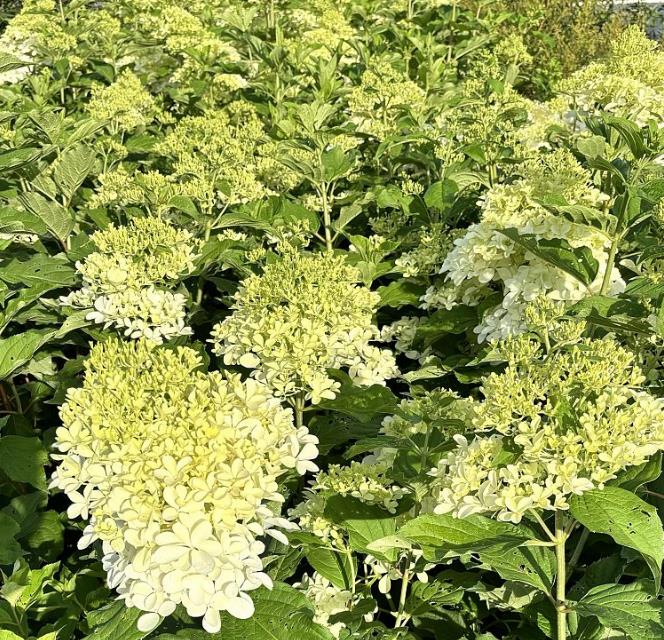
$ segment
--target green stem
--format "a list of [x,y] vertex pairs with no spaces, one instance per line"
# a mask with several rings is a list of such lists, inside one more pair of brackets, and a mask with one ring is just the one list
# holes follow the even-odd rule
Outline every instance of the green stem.
[[331,221],[331,215],[328,198],[328,184],[323,184],[319,189],[323,207],[323,217],[325,241],[327,251],[333,251],[333,245]]
[[590,533],[589,529],[584,529],[581,533],[578,541],[574,550],[567,567],[568,573],[571,574],[577,565]]
[[395,624],[395,628],[401,627],[406,622],[404,612],[408,586],[410,579],[410,557],[407,557],[408,566],[404,569],[401,584],[398,609]]
[[294,410],[296,425],[298,429],[303,426],[304,403],[305,403],[304,397],[304,393],[302,392],[293,398],[292,405]]
[[567,630],[566,585],[566,567],[565,548],[566,538],[564,517],[561,511],[555,511],[555,531],[556,543],[555,547],[557,564],[556,583],[557,640],[567,640]]
[[610,248],[601,288],[600,295],[605,295],[609,289],[611,276],[614,266],[619,244],[622,238],[622,233],[613,238]]

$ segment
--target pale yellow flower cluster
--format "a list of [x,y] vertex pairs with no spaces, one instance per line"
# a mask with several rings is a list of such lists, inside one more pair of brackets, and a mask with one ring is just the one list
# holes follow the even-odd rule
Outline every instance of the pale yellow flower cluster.
[[406,73],[394,67],[390,60],[378,58],[371,60],[362,76],[360,84],[351,91],[348,97],[349,120],[356,125],[357,131],[369,134],[379,139],[400,133],[402,127],[400,123],[401,118],[409,113],[416,117],[423,115],[427,109],[426,94]]
[[132,71],[125,69],[112,84],[107,86],[99,85],[93,87],[90,99],[86,106],[87,112],[96,120],[108,122],[112,133],[125,132],[130,132],[140,127],[145,127],[161,116],[161,111],[158,107],[154,98],[143,85],[140,79]]
[[342,257],[332,254],[307,254],[288,251],[282,257],[266,265],[261,275],[253,275],[243,281],[235,296],[232,314],[214,328],[212,335],[215,354],[222,356],[225,364],[237,364],[254,370],[252,375],[269,386],[281,398],[303,393],[313,404],[336,396],[339,385],[329,374],[328,369],[346,369],[352,380],[361,386],[383,383],[398,374],[393,354],[370,343],[381,335],[373,320],[373,316],[379,302],[379,295],[358,283],[361,274]]
[[[568,204],[580,204],[592,207],[602,203],[606,197],[593,186],[590,173],[580,166],[570,151],[562,149],[536,157],[519,168],[523,177],[513,183],[496,185],[488,191],[481,203],[482,215],[480,222],[471,225],[463,236],[454,241],[454,247],[446,257],[441,269],[448,281],[441,291],[438,285],[432,286],[422,300],[429,309],[436,303],[451,309],[456,303],[478,304],[487,285],[498,284],[504,298],[500,304],[487,310],[475,330],[480,341],[502,339],[526,330],[524,315],[526,304],[544,295],[556,301],[574,302],[600,291],[608,259],[609,243],[607,236],[597,229],[548,212],[537,200],[553,192],[560,194]],[[599,265],[595,279],[587,286],[574,277],[521,247],[502,233],[503,229],[516,229],[520,235],[526,235],[538,240],[563,239],[573,248],[588,248]],[[622,292],[625,285],[618,269],[614,267],[609,278],[611,295]]]
[[210,210],[218,203],[223,206],[233,205],[257,199],[292,187],[299,181],[292,173],[275,159],[276,147],[274,143],[261,144],[266,137],[263,125],[254,108],[247,104],[238,102],[228,105],[225,109],[211,111],[202,116],[184,117],[156,148],[156,152],[172,158],[172,173],[180,179],[189,195],[202,202],[204,208]]
[[146,612],[138,621],[139,629],[147,633],[181,604],[190,616],[203,616],[202,625],[208,632],[219,632],[221,611],[240,618],[251,617],[254,607],[248,592],[271,584],[259,557],[266,547],[257,538],[267,533],[287,544],[282,530],[294,527],[278,513],[283,498],[278,491],[278,478],[289,471],[299,474],[316,470],[317,438],[293,424],[293,414],[259,382],[217,372],[204,373],[201,355],[189,348],[166,349],[146,340],[127,342],[112,339],[95,345],[87,361],[83,386],[69,390],[56,434],[57,466],[51,486],[62,489],[72,502],[67,515],[89,520],[78,547],[82,548],[101,539],[109,584],[129,606]]
[[150,216],[143,218],[135,218],[126,226],[111,226],[94,234],[91,239],[97,249],[76,265],[83,280],[82,288],[61,299],[62,304],[90,310],[86,318],[95,322],[122,330],[125,335],[132,338],[144,337],[158,343],[178,335],[185,335],[191,332],[185,323],[187,297],[172,291],[182,278],[193,271],[197,243],[188,231],[176,228],[160,217]]
[[[569,507],[569,498],[594,488],[601,488],[625,468],[642,464],[664,447],[664,400],[652,396],[641,388],[644,379],[632,353],[610,340],[585,340],[573,345],[557,349],[542,358],[537,342],[516,350],[522,355],[510,363],[504,372],[489,374],[481,388],[485,400],[475,406],[472,423],[477,435],[471,440],[462,435],[455,435],[456,448],[440,461],[432,473],[437,503],[434,511],[463,517],[477,513],[493,514],[500,520],[518,523],[529,510],[563,510]],[[523,335],[518,342],[532,342]]]
[[558,88],[559,92],[570,97],[570,106],[584,114],[594,114],[599,110],[620,116],[629,117],[642,126],[652,119],[660,122],[664,115],[664,51],[637,26],[633,25],[620,34],[612,44],[608,56],[604,59],[590,64],[562,81]]
[[367,504],[378,505],[390,512],[395,513],[399,502],[409,491],[394,484],[390,478],[388,472],[389,468],[387,464],[364,463],[353,461],[348,466],[330,465],[326,471],[318,474],[311,488],[313,492],[335,494],[354,497]]

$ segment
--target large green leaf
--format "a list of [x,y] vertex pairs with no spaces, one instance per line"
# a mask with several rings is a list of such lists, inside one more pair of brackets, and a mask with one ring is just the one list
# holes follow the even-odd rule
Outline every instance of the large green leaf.
[[439,553],[451,552],[455,554],[476,553],[482,563],[499,573],[503,578],[528,584],[546,592],[551,590],[555,573],[555,556],[549,548],[538,546],[522,546],[536,536],[524,525],[512,525],[477,515],[462,519],[447,514],[439,515],[427,514],[410,521],[398,530],[397,535],[423,547],[435,549]]
[[375,416],[395,413],[397,409],[398,399],[389,389],[380,385],[373,385],[369,387],[359,387],[354,385],[346,375],[338,374],[342,381],[341,389],[334,400],[324,400],[317,405],[319,408],[337,411],[349,415],[363,423],[369,421]]
[[138,630],[136,625],[139,618],[144,612],[135,608],[127,608],[123,601],[116,601],[106,607],[90,612],[87,616],[87,621],[93,632],[85,636],[85,640],[140,640],[148,634]]
[[664,601],[653,596],[654,586],[650,581],[639,581],[628,585],[614,584],[607,584],[594,587],[576,604],[575,609],[580,615],[597,617],[604,627],[612,629],[618,629],[625,633],[630,640],[661,640],[664,636]]
[[352,587],[353,577],[355,570],[355,561],[351,562],[350,558],[344,553],[320,546],[313,546],[306,549],[305,554],[308,562],[313,567],[315,571],[327,579],[339,588],[349,589]]
[[19,200],[24,207],[42,220],[54,237],[64,243],[74,229],[74,220],[70,211],[57,202],[48,200],[40,194],[33,192],[30,192],[19,195]]
[[0,565],[6,565],[14,563],[22,554],[21,547],[15,539],[15,535],[20,532],[20,527],[9,515],[0,512]]
[[53,175],[53,179],[67,199],[70,199],[94,167],[96,157],[93,150],[81,144],[65,151],[56,161]]
[[42,254],[36,254],[28,260],[22,261],[15,259],[0,267],[0,279],[9,284],[22,284],[27,286],[47,284],[54,288],[72,285],[76,279],[76,270],[66,259]]
[[12,481],[27,483],[39,489],[46,490],[46,481],[44,467],[48,460],[48,455],[39,438],[14,435],[0,436],[0,470],[6,474]]
[[589,285],[596,278],[600,263],[593,257],[592,252],[588,247],[573,248],[565,239],[539,240],[531,235],[521,235],[517,229],[505,229],[499,231],[504,235],[527,250],[546,262],[570,274],[584,284]]
[[326,629],[312,621],[313,606],[303,593],[283,583],[275,583],[273,590],[261,589],[251,593],[255,606],[255,614],[247,620],[240,620],[227,614],[222,614],[221,632],[211,634],[199,629],[184,629],[174,634],[160,634],[154,640],[333,640],[332,634]]
[[51,338],[54,332],[50,331],[35,330],[31,330],[24,333],[15,335],[4,339],[0,339],[0,380],[6,379],[10,376],[20,367],[30,360],[37,350]]
[[651,569],[658,585],[661,579],[661,567],[664,560],[664,531],[657,509],[631,492],[615,486],[608,486],[601,490],[596,489],[570,499],[570,514],[592,532],[610,535],[616,543],[634,549],[642,554]]

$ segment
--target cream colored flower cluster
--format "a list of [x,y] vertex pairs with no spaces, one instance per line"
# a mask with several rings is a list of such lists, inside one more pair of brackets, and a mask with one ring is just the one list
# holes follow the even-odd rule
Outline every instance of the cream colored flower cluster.
[[163,114],[158,107],[154,98],[143,85],[140,79],[131,71],[126,68],[110,86],[98,85],[93,87],[90,99],[86,106],[87,112],[95,119],[101,121],[108,121],[112,132],[130,132],[139,127],[145,127]]
[[409,492],[394,484],[387,473],[389,469],[387,464],[364,463],[353,461],[348,466],[330,465],[326,471],[318,474],[311,488],[313,492],[335,494],[354,497],[367,504],[378,505],[392,513],[396,512],[399,501]]
[[476,405],[472,422],[477,435],[471,440],[462,435],[455,435],[456,448],[445,457],[432,472],[437,503],[434,511],[464,517],[478,513],[492,514],[502,521],[519,522],[528,511],[567,509],[570,496],[603,486],[625,468],[642,464],[664,447],[664,400],[652,396],[641,388],[644,379],[632,353],[610,340],[584,340],[571,346],[555,349],[544,358],[539,351],[539,345],[525,335],[513,340],[524,343],[520,349],[506,349],[520,353],[519,361],[513,360],[503,373],[493,373],[486,378],[482,387],[484,401]]
[[226,611],[239,619],[251,616],[254,608],[249,592],[272,582],[264,572],[261,557],[265,545],[256,538],[268,534],[287,544],[281,530],[294,527],[279,515],[279,477],[291,470],[299,474],[316,470],[317,439],[304,428],[295,428],[291,409],[284,409],[263,384],[228,374],[202,372],[202,357],[191,348],[166,349],[146,340],[125,343],[114,338],[94,346],[87,362],[83,387],[70,389],[61,411],[62,426],[56,430],[57,466],[51,486],[62,489],[71,501],[68,516],[90,520],[78,545],[81,549],[101,539],[109,584],[129,606],[145,611],[137,625],[145,632],[155,627],[181,603],[190,616],[203,616],[202,626],[211,633],[220,629],[220,612]]
[[[486,311],[481,322],[475,329],[480,341],[501,339],[525,331],[524,311],[527,304],[543,295],[553,300],[574,302],[600,291],[608,259],[609,240],[601,231],[548,212],[536,200],[554,191],[571,204],[581,204],[592,207],[602,203],[605,197],[592,184],[590,174],[580,166],[570,152],[560,149],[527,162],[521,169],[523,177],[513,183],[498,185],[489,190],[482,202],[481,221],[470,226],[464,235],[454,241],[454,248],[447,256],[441,269],[448,282],[441,288],[435,285],[423,297],[424,308],[440,305],[450,309],[457,303],[478,304],[489,287],[498,284],[503,295],[502,303]],[[516,229],[520,235],[528,235],[538,240],[564,239],[573,248],[588,247],[599,264],[596,278],[587,286],[571,275],[532,254],[500,232],[509,228]],[[626,285],[615,266],[611,273],[609,295],[620,293]]]
[[187,296],[172,291],[182,277],[192,272],[197,243],[188,231],[176,228],[160,217],[134,218],[127,226],[111,226],[94,234],[91,238],[97,249],[76,266],[83,279],[83,287],[62,298],[61,302],[66,305],[90,310],[86,318],[95,322],[122,330],[125,335],[132,338],[144,337],[158,343],[176,336],[192,333],[185,323]]
[[202,116],[184,117],[156,148],[156,152],[172,158],[172,173],[179,177],[188,193],[203,203],[205,208],[210,209],[218,202],[224,206],[242,203],[292,188],[299,180],[294,174],[275,159],[276,143],[267,143],[263,125],[255,109],[247,103],[236,102],[223,109],[211,111]]
[[73,53],[76,49],[76,39],[65,31],[56,12],[56,3],[52,0],[25,0],[22,4],[21,11],[8,23],[0,37],[0,55],[7,55],[24,62],[25,66],[12,69],[0,73],[0,84],[14,84],[19,82],[30,74],[30,65],[38,60],[42,54],[47,54],[55,59],[68,53]]
[[401,131],[400,119],[409,112],[415,116],[422,116],[427,108],[425,92],[402,71],[396,68],[389,60],[377,58],[371,60],[361,79],[360,85],[353,89],[348,97],[348,105],[350,112],[350,121],[356,125],[358,131],[372,135],[379,139],[397,134]]
[[582,114],[594,114],[599,110],[632,119],[642,126],[652,119],[660,122],[664,116],[664,51],[637,26],[632,25],[619,35],[612,44],[609,54],[605,59],[591,63],[562,81],[557,89],[560,93],[570,97],[570,105]]
[[301,581],[293,586],[297,589],[304,592],[307,597],[314,605],[314,622],[328,629],[334,638],[339,638],[341,633],[347,626],[342,622],[329,622],[332,616],[351,610],[353,605],[361,599],[361,594],[354,595],[350,590],[338,588],[326,578],[315,571],[311,576],[304,574]]
[[228,365],[237,364],[254,370],[252,375],[269,386],[280,398],[302,393],[314,404],[336,397],[339,385],[328,373],[328,368],[346,369],[354,382],[361,386],[383,383],[398,374],[393,354],[370,343],[381,335],[372,318],[379,301],[378,294],[359,284],[360,276],[358,270],[347,264],[344,257],[331,254],[306,254],[287,251],[282,257],[266,265],[261,275],[253,275],[243,281],[235,296],[232,314],[214,328],[212,335],[215,353]]

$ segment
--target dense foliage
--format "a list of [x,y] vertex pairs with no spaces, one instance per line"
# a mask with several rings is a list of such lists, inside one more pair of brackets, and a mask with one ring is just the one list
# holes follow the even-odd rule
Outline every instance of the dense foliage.
[[556,3],[527,3],[515,14],[504,3],[445,0],[108,0],[26,0],[0,38],[0,640],[200,640],[543,640],[662,639],[664,380],[664,51],[638,27],[607,16],[602,2],[581,2],[571,19]]

